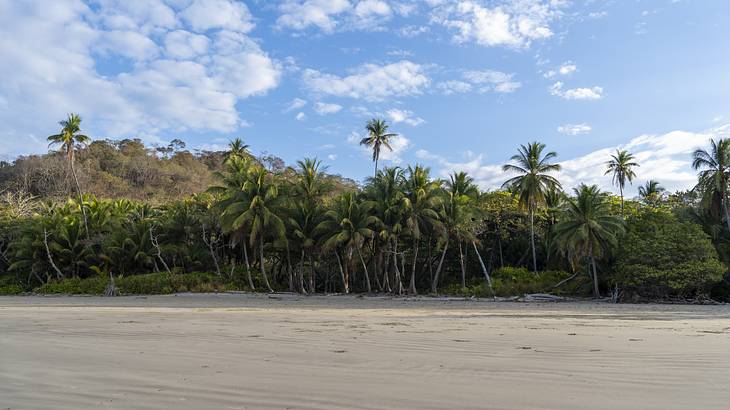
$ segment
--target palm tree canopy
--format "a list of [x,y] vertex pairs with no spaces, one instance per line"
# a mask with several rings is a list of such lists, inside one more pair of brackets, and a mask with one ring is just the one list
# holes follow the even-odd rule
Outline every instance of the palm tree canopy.
[[50,146],[60,145],[60,150],[65,151],[70,161],[73,157],[74,150],[77,146],[87,144],[90,138],[84,134],[80,134],[80,129],[81,117],[71,112],[65,120],[58,122],[62,127],[60,133],[47,137]]
[[373,161],[375,161],[379,158],[382,145],[385,147],[392,152],[392,148],[390,144],[391,139],[398,135],[394,133],[388,133],[389,126],[384,120],[372,118],[366,125],[367,136],[361,139],[360,144],[372,148],[373,152]]
[[652,180],[648,180],[644,186],[639,187],[638,191],[639,195],[645,202],[649,203],[657,201],[665,191],[665,188],[660,185],[658,181]]
[[607,195],[601,192],[596,185],[589,186],[583,184],[574,189],[575,197],[568,200],[561,219],[554,227],[555,243],[565,255],[576,257],[592,256],[599,257],[611,246],[615,245],[619,235],[624,231],[624,223],[622,218],[611,214]]
[[636,176],[635,172],[633,170],[634,167],[639,167],[640,165],[634,161],[635,159],[634,155],[625,150],[617,150],[615,155],[611,155],[611,159],[606,163],[607,169],[604,175],[612,174],[612,182],[614,186],[619,186],[622,190],[628,180],[630,184]]
[[560,171],[561,167],[557,164],[548,162],[557,157],[556,153],[551,151],[544,154],[545,144],[535,142],[521,146],[517,154],[511,157],[512,163],[502,166],[503,171],[519,174],[509,179],[503,184],[503,188],[509,189],[513,194],[518,196],[520,206],[533,211],[539,206],[545,203],[545,195],[548,190],[561,187],[559,181],[548,173]]
[[730,180],[730,139],[721,139],[717,140],[711,139],[710,142],[711,148],[709,152],[703,149],[698,149],[694,151],[692,165],[695,170],[700,170],[697,188],[705,194],[705,198],[711,202],[711,209],[716,212],[721,207],[725,197],[727,196],[728,184]]
[[245,144],[241,138],[235,138],[229,142],[228,146],[228,150],[225,156],[227,160],[234,156],[242,156],[248,152],[249,145]]
[[421,238],[421,232],[425,229],[441,227],[437,210],[440,203],[440,183],[436,181],[432,181],[429,176],[430,170],[419,165],[408,168],[407,173],[408,175],[404,185],[405,192],[404,201],[404,206],[405,224],[411,236],[417,240]]

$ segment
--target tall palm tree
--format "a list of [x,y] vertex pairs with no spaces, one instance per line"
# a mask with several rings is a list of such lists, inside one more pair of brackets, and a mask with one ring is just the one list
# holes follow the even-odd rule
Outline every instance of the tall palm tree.
[[375,164],[375,171],[374,175],[377,176],[378,170],[378,163],[380,156],[381,148],[384,147],[391,151],[393,151],[389,141],[398,135],[394,133],[388,133],[388,125],[384,120],[373,118],[366,125],[367,136],[361,139],[360,144],[370,147],[373,152],[373,160]]
[[422,232],[440,225],[439,216],[436,210],[439,203],[439,183],[430,180],[429,173],[429,169],[416,164],[416,167],[409,167],[407,172],[408,174],[405,184],[404,211],[405,225],[413,241],[413,259],[409,284],[409,293],[413,294],[417,294],[415,279],[419,245]]
[[730,181],[730,139],[720,139],[716,141],[712,139],[710,140],[711,148],[709,152],[703,149],[698,149],[694,151],[692,165],[695,170],[700,170],[698,186],[706,195],[709,195],[713,208],[722,208],[728,229],[730,229],[730,215],[728,199],[728,184]]
[[78,195],[80,206],[84,220],[84,225],[87,237],[89,236],[88,222],[84,205],[83,196],[75,169],[75,153],[76,149],[87,144],[91,140],[88,136],[80,133],[81,116],[73,113],[69,113],[66,120],[58,122],[62,127],[60,133],[46,137],[50,146],[60,146],[60,150],[65,152],[68,164],[74,180]]
[[228,146],[228,150],[225,154],[225,161],[227,161],[233,156],[242,156],[248,152],[249,145],[244,143],[242,139],[237,137],[229,142]]
[[657,205],[662,196],[666,189],[660,185],[658,181],[652,180],[648,180],[644,186],[639,187],[638,191],[639,195],[646,204],[654,206]]
[[612,182],[614,186],[618,186],[620,190],[621,204],[621,214],[624,215],[624,196],[623,191],[627,180],[630,184],[636,176],[635,172],[633,170],[634,167],[639,167],[639,163],[633,162],[635,158],[634,155],[625,150],[617,150],[615,155],[611,155],[611,159],[607,163],[606,161],[607,169],[604,175],[612,174]]
[[594,287],[594,294],[596,298],[601,297],[598,285],[598,276],[596,268],[596,258],[602,256],[609,247],[616,244],[618,235],[624,230],[623,219],[610,214],[610,207],[606,194],[600,192],[597,186],[581,184],[578,188],[574,188],[575,198],[570,198],[561,221],[554,228],[555,240],[564,253],[588,258],[592,272]]
[[517,195],[521,207],[529,212],[530,220],[530,237],[533,260],[533,271],[537,272],[534,225],[534,213],[545,204],[545,195],[548,190],[561,187],[557,179],[548,173],[560,171],[560,165],[548,162],[558,156],[554,151],[543,154],[545,144],[534,142],[527,145],[521,145],[518,154],[511,157],[512,163],[503,166],[503,171],[520,174],[509,179],[503,184],[503,188],[509,189],[513,195]]
[[[340,257],[336,250],[342,248],[344,252],[342,277],[344,292],[349,294],[350,271],[353,255],[356,251],[362,262],[362,255],[360,250],[366,240],[373,236],[372,227],[377,224],[377,217],[369,214],[370,202],[360,202],[354,192],[346,192],[336,199],[332,208],[325,214],[326,220],[317,228],[323,232],[327,232],[327,238],[324,244],[325,248],[334,250],[339,261]],[[363,261],[364,270],[368,292],[372,290],[368,272]]]

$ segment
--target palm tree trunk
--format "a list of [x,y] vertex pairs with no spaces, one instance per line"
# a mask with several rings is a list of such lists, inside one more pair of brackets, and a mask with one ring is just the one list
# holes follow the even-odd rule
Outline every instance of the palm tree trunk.
[[307,292],[305,288],[304,279],[304,266],[305,254],[303,249],[302,248],[301,253],[298,276],[300,290],[302,294],[307,294]]
[[419,245],[417,239],[414,239],[414,245],[412,269],[411,274],[409,286],[409,293],[413,295],[417,295],[416,283],[415,282],[416,267],[418,255],[418,251]]
[[263,238],[264,237],[260,238],[260,267],[263,278],[266,286],[268,290],[268,292],[272,293],[274,292],[270,284],[265,270],[264,255],[264,242]]
[[623,185],[619,185],[620,190],[621,204],[621,215],[623,218],[624,214],[624,200],[623,189]]
[[462,244],[460,240],[458,242],[459,250],[459,254],[461,273],[461,287],[464,288],[466,287],[465,278],[466,274],[465,267],[464,256],[462,248]]
[[589,255],[591,262],[593,276],[594,288],[594,297],[596,298],[600,298],[600,293],[599,288],[598,277],[597,273],[595,260],[593,252],[593,248],[592,243],[589,249]]
[[493,295],[494,295],[494,292],[493,292],[491,279],[487,269],[481,257],[477,247],[475,241],[471,241],[474,248],[475,252],[477,256],[488,285]]
[[74,158],[71,154],[70,161],[70,167],[77,191],[78,196],[79,200],[79,205],[81,209],[84,222],[84,225],[87,238],[89,240],[90,236],[88,225],[88,220],[86,212],[83,201],[83,196],[77,176],[75,169],[74,162]]
[[443,263],[449,243],[449,240],[447,239],[435,274],[431,287],[432,293],[436,293],[437,292],[440,273],[442,268]]
[[728,205],[730,205],[728,202],[728,196],[726,191],[724,197],[725,202],[724,206],[724,210],[726,222],[728,229],[730,229],[730,212],[728,209]]
[[402,296],[403,290],[401,275],[401,271],[398,266],[398,255],[397,246],[398,242],[397,238],[393,241],[394,245],[393,251],[394,255],[393,259],[394,263],[395,273],[397,289],[397,293]]
[[[392,292],[390,285],[388,269],[390,260],[390,253],[386,253],[385,256],[385,260],[383,265],[382,263],[383,273],[383,290],[388,293]],[[381,259],[382,257],[382,251],[381,253]],[[386,242],[386,246],[387,248],[387,244]]]
[[314,264],[311,254],[309,254],[310,270],[309,285],[310,289],[310,293],[316,293],[316,289],[315,276],[316,276]]
[[379,156],[376,156],[375,161],[375,166],[374,177],[377,177],[378,166]]
[[535,243],[534,224],[534,210],[530,208],[530,223],[531,241],[531,245],[533,261],[533,272],[537,274],[536,255]]
[[341,278],[343,283],[343,289],[345,294],[349,294],[349,286],[343,267],[342,262],[340,258],[339,253],[335,250],[334,254],[335,253],[339,268],[341,274]]
[[247,277],[251,290],[255,292],[256,289],[253,282],[251,274],[251,270],[247,251],[247,246],[245,242],[246,241],[242,242],[244,257],[245,264],[246,268]]
[[370,280],[368,271],[367,266],[363,258],[360,250],[358,246],[357,251],[357,252],[363,266],[366,282],[367,291],[368,293],[372,293],[371,283]]

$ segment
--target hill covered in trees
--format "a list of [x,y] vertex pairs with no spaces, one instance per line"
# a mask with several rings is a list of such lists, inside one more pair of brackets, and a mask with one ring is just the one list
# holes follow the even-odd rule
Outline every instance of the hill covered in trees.
[[309,157],[289,166],[274,156],[254,157],[241,140],[233,140],[225,152],[190,152],[179,139],[164,147],[148,147],[136,139],[89,141],[80,131],[80,117],[69,115],[60,133],[48,138],[59,150],[43,155],[22,157],[0,167],[0,293],[31,291],[75,293],[164,293],[187,290],[289,290],[303,293],[330,292],[442,293],[487,296],[544,292],[582,296],[608,295],[619,300],[728,298],[727,264],[730,259],[727,189],[730,172],[730,144],[727,140],[712,141],[709,151],[697,150],[693,162],[699,172],[697,189],[668,195],[655,180],[640,188],[640,200],[624,200],[622,192],[641,169],[629,152],[620,151],[606,160],[606,172],[622,193],[619,197],[584,184],[566,192],[554,176],[560,165],[552,161],[556,155],[540,143],[524,144],[503,168],[509,175],[502,190],[483,192],[466,173],[454,173],[444,180],[431,177],[429,169],[421,166],[377,168],[380,151],[388,148],[392,134],[383,120],[371,120],[361,143],[372,148],[376,175],[360,187],[351,180],[328,174],[319,160]]

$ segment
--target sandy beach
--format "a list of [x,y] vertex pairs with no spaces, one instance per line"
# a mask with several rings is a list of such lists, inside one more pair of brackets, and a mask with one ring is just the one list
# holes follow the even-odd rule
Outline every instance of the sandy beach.
[[105,298],[89,297],[0,297],[0,409],[102,408],[125,409],[542,409],[726,409],[730,397],[730,306],[612,305],[589,302],[565,303],[519,303],[425,299],[362,298],[346,296],[319,296],[220,294]]

